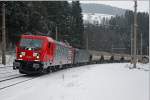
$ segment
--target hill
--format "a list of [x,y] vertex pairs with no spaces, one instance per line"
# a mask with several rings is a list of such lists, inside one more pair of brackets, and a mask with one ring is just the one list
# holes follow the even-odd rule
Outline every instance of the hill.
[[116,15],[123,15],[124,14],[126,10],[124,9],[119,8],[110,6],[108,5],[100,4],[96,4],[92,3],[94,4],[89,4],[81,3],[82,12],[85,13],[97,13],[101,14]]

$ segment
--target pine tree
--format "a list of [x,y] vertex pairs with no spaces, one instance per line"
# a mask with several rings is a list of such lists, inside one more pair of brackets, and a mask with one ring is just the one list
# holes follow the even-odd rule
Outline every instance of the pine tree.
[[72,18],[72,26],[71,24],[72,28],[72,35],[74,38],[72,40],[72,44],[73,42],[74,46],[78,47],[82,47],[83,43],[83,34],[84,28],[82,16],[82,12],[79,1],[73,1],[72,4],[72,14],[71,12]]
[[69,30],[67,27],[68,25],[69,27],[69,25],[68,21],[70,17],[69,18],[70,14],[70,10],[69,5],[67,1],[52,1],[48,2],[44,2],[45,8],[46,6],[48,17],[47,15],[48,22],[48,26],[51,32],[51,35],[54,39],[55,37],[55,30],[57,26],[58,32],[58,39],[61,40],[65,40],[65,34],[68,34]]
[[[6,6],[6,38],[8,43],[7,44],[10,44],[12,41],[13,46],[18,40],[18,37],[16,40],[16,37],[25,32],[26,32],[28,25],[28,15],[27,13],[29,9],[28,8],[25,2],[20,2],[20,1],[18,2],[13,1],[9,2],[5,2]],[[8,46],[10,45],[6,45]]]

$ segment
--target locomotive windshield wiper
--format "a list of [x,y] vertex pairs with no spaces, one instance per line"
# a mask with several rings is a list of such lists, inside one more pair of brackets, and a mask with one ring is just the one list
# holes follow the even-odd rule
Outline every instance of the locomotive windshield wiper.
[[33,51],[34,50],[39,50],[41,48],[39,47],[31,47]]

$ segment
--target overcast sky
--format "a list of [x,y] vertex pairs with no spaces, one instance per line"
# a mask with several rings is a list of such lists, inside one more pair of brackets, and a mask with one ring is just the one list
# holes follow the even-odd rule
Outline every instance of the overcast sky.
[[[118,0],[114,1],[112,1],[104,0],[106,1],[102,0],[104,1],[100,0],[96,0],[98,1],[94,0],[96,1],[88,0],[87,1],[85,0],[84,1],[80,1],[80,3],[93,3],[102,4],[111,5],[112,6],[121,8],[126,9],[134,10],[134,4],[133,0],[122,0],[118,1],[120,0],[116,1]],[[138,4],[136,5],[138,5],[137,10],[141,12],[149,12],[149,1],[147,0],[138,0]]]

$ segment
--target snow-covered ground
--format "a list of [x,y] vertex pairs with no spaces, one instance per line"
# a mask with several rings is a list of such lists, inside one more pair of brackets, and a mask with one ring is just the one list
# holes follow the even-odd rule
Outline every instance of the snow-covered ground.
[[104,18],[110,19],[110,18],[114,16],[112,15],[105,14],[95,13],[83,13],[83,17],[84,23],[88,24],[86,23],[97,24],[102,24],[103,17]]
[[1,64],[2,62],[2,58],[0,54],[0,66],[0,67],[11,66],[13,65],[13,62],[15,58],[15,52],[14,54],[8,55],[6,55],[6,64],[8,65],[5,65]]
[[118,64],[100,64],[81,66],[83,67],[72,68],[41,76],[29,81],[24,82],[8,88],[1,90],[0,91],[0,100],[149,100],[149,94],[150,96],[149,87],[149,69],[150,69],[148,64],[138,64],[138,69],[129,69],[130,66],[131,68],[131,64],[127,63],[122,63]]

